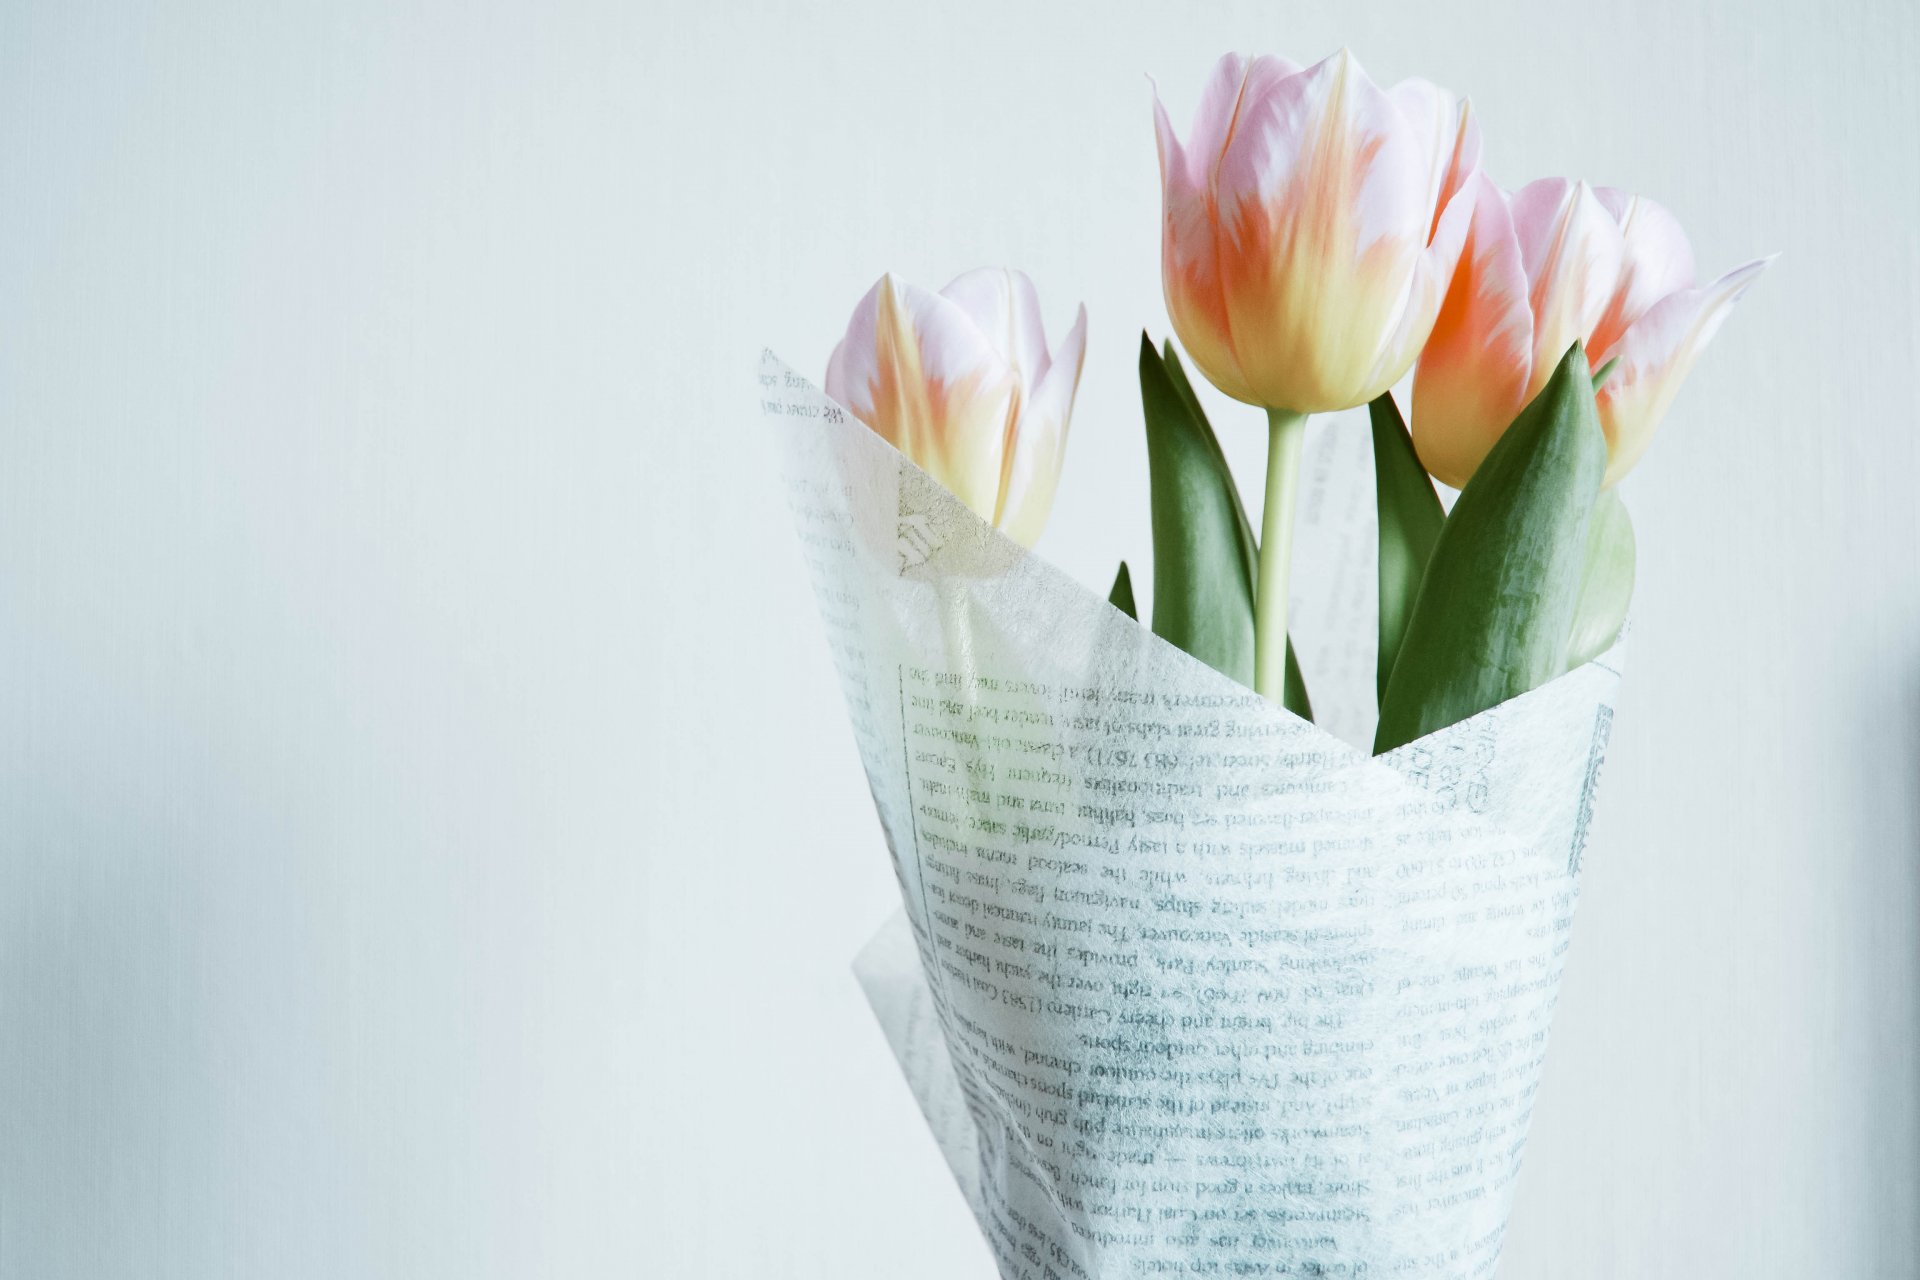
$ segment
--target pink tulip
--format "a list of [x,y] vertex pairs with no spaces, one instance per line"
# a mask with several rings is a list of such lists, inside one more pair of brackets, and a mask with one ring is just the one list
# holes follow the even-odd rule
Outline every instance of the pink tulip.
[[1733,306],[1771,259],[1754,260],[1696,288],[1691,248],[1671,213],[1646,198],[1560,179],[1539,180],[1508,196],[1481,176],[1466,248],[1415,374],[1410,428],[1419,457],[1433,475],[1451,486],[1462,487],[1517,413],[1543,386],[1570,344],[1581,340],[1596,371],[1617,359],[1596,400],[1610,450],[1605,484],[1613,485],[1640,458],[1680,384]]
[[1184,148],[1156,97],[1156,123],[1164,202],[1163,283],[1173,326],[1197,365],[1226,393],[1245,402],[1297,413],[1337,410],[1367,403],[1395,383],[1413,363],[1437,315],[1467,227],[1480,149],[1478,129],[1465,103],[1425,81],[1410,80],[1384,92],[1344,49],[1307,71],[1279,57],[1226,55],[1217,63]]
[[1053,501],[1084,355],[1086,318],[1084,305],[1057,356],[1049,354],[1033,284],[1021,271],[987,268],[964,273],[936,294],[885,275],[856,306],[846,334],[829,358],[825,391],[948,488],[980,516],[1026,546],[1037,540]]

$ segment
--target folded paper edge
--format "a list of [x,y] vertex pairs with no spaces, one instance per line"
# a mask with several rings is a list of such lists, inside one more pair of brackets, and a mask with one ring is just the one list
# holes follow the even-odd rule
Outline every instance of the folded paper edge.
[[[1391,762],[1403,754],[1431,748],[1449,735],[1477,733],[1483,718],[1501,714],[1521,714],[1533,702],[1546,700],[1557,687],[1596,668],[1618,680],[1624,665],[1628,629],[1624,626],[1612,645],[1596,658],[1549,681],[1454,724],[1440,728],[1380,755],[1371,755],[1320,726],[1270,702],[1255,712],[1309,730],[1316,737],[1318,748],[1354,764],[1373,764],[1397,773]],[[1113,608],[1106,598],[1036,551],[1017,544],[955,498],[955,504],[991,538],[1001,540],[1022,555],[1036,558],[1053,576],[1087,599]],[[1251,691],[1152,632],[1146,624],[1113,610],[1190,669],[1196,679],[1213,682],[1224,693],[1239,697]],[[797,384],[844,411],[850,421],[859,422],[857,416],[826,394],[814,381],[796,372],[770,348],[762,348],[761,372],[783,375],[789,386]],[[944,486],[884,437],[871,433],[872,437],[909,467],[943,490]]]
[[977,1134],[947,1048],[906,912],[898,907],[855,957],[851,967],[941,1154],[976,1221],[984,1223],[984,1206],[979,1183],[979,1152]]

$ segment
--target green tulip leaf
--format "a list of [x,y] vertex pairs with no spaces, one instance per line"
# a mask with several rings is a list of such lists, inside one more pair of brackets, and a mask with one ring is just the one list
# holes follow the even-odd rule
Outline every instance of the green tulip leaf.
[[1376,691],[1377,699],[1383,700],[1431,553],[1447,515],[1423,466],[1419,461],[1400,413],[1389,391],[1370,404],[1379,534],[1378,567],[1379,610]]
[[[1169,343],[1163,356],[1143,333],[1140,374],[1148,446],[1154,557],[1152,630],[1161,637],[1238,682],[1252,687],[1254,644],[1254,584],[1257,578],[1257,545],[1224,454]],[[1289,642],[1284,704],[1297,715],[1311,719],[1311,703]]]
[[1562,672],[1587,562],[1588,531],[1608,459],[1584,352],[1577,342],[1565,355],[1547,385],[1507,429],[1463,489],[1434,546],[1382,704],[1374,752],[1385,752],[1477,714],[1553,679]]
[[1585,566],[1564,666],[1569,671],[1599,656],[1614,643],[1625,621],[1633,589],[1636,561],[1636,544],[1628,512],[1616,489],[1601,492],[1589,527]]
[[1286,649],[1283,695],[1283,706],[1303,720],[1312,721],[1313,715],[1311,703],[1293,645],[1289,636]]
[[1132,619],[1138,621],[1138,613],[1133,592],[1129,569],[1126,561],[1121,561],[1109,594],[1109,603]]
[[1258,577],[1258,544],[1230,471],[1228,463],[1170,338],[1163,343],[1162,358],[1167,376],[1184,403],[1193,422],[1198,424],[1199,433],[1214,456],[1220,473],[1225,478],[1248,582],[1253,583]]

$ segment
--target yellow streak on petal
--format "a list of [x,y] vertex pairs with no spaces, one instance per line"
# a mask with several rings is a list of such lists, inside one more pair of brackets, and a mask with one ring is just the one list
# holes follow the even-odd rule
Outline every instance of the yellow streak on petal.
[[949,382],[927,376],[918,340],[889,277],[880,293],[875,329],[876,353],[874,373],[868,385],[872,408],[867,424],[944,485],[984,519],[992,520],[997,512],[1001,455],[1013,418],[999,407],[1006,402],[984,385],[978,371]]
[[[1682,332],[1666,349],[1626,355],[1596,399],[1600,420],[1609,445],[1609,462],[1602,487],[1614,486],[1641,458],[1691,369],[1734,306],[1770,262],[1771,257],[1735,269],[1693,295],[1699,299]],[[1622,344],[1630,347],[1637,331],[1630,329]],[[1647,315],[1652,317],[1662,304],[1657,304]]]
[[1308,414],[1351,407],[1377,396],[1381,345],[1404,301],[1416,249],[1403,237],[1385,236],[1359,249],[1357,203],[1363,182],[1383,143],[1377,135],[1357,140],[1347,101],[1349,64],[1343,62],[1300,154],[1286,191],[1269,201],[1249,194],[1233,212],[1232,233],[1222,240],[1219,272],[1228,321],[1228,342],[1258,403]]
[[1015,464],[1019,424],[1023,407],[1022,387],[1016,378],[1008,401],[1002,429],[1001,463],[990,522],[997,527],[1001,527],[1005,512],[1007,496]]

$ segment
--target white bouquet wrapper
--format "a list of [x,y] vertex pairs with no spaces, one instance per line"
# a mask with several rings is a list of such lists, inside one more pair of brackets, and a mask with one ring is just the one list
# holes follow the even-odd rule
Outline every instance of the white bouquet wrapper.
[[1474,718],[1374,759],[1192,659],[979,519],[936,482],[769,353],[760,373],[762,405],[782,436],[791,503],[905,908],[862,952],[855,969],[1006,1280],[1188,1276],[1486,1277],[1497,1265],[1569,938],[1582,846],[1612,718],[1619,650]]

